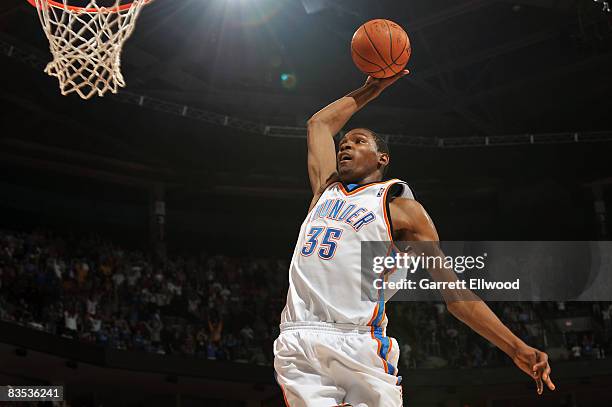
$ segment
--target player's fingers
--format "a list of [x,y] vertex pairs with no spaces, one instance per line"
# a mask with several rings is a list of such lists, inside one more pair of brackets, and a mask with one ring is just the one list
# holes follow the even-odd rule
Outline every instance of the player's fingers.
[[542,376],[543,379],[546,384],[550,390],[554,390],[555,388],[555,386],[550,377],[551,371],[550,365],[547,365]]
[[553,391],[557,388],[556,387],[552,381],[550,377],[550,375],[549,374],[545,380],[545,382],[546,384],[549,389],[549,390]]
[[531,370],[539,372],[542,375],[546,373],[546,369],[550,369],[548,362],[548,358],[546,354],[542,352],[536,355],[536,359],[537,361]]
[[533,371],[543,372],[544,370],[548,365],[548,357],[546,353],[538,351],[534,356],[535,356],[535,363],[532,368]]
[[538,362],[540,356],[537,352],[528,356],[532,365],[532,374],[534,379],[536,383],[537,390],[537,394],[540,395],[543,393],[543,388],[542,373],[544,366],[542,362]]
[[542,361],[537,363],[532,367],[532,371],[535,371],[543,373],[547,367],[548,366],[548,362],[546,361]]
[[535,379],[537,387],[537,394],[540,395],[543,393],[543,382],[541,377],[539,376],[536,378]]
[[547,364],[545,368],[544,369],[542,376],[545,381],[547,380],[550,375],[551,371],[550,365]]
[[404,76],[403,72],[400,72],[388,78],[383,79],[380,83],[381,83],[386,87],[394,83],[402,77]]
[[395,75],[394,76],[394,81],[401,78],[405,76],[410,72],[406,69],[401,71]]

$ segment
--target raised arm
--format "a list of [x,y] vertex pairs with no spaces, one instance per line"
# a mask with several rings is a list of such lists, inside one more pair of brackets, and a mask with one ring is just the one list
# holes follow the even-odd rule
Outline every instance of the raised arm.
[[[550,377],[550,368],[547,354],[526,344],[506,327],[486,304],[468,289],[461,290],[443,290],[442,294],[450,313],[506,353],[517,366],[536,381],[538,394],[542,394],[545,382],[550,390],[554,390],[555,386]],[[394,229],[394,240],[399,241],[409,241],[414,250],[427,256],[444,256],[439,246],[439,238],[433,222],[425,210],[417,201],[403,198],[397,198],[390,203],[390,213]],[[456,275],[452,269],[435,269],[429,271],[435,281],[457,281]]]
[[359,110],[369,102],[375,98],[386,88],[409,71],[405,70],[389,79],[376,79],[369,77],[364,85],[320,110],[309,119],[307,140],[308,150],[308,170],[311,187],[314,197],[313,202],[315,202],[330,178],[336,174],[336,154],[333,136],[338,133],[350,118]]

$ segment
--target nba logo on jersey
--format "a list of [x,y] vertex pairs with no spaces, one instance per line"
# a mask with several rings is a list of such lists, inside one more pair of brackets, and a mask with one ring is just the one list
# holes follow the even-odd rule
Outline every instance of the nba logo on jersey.
[[380,188],[376,196],[379,197],[381,197],[383,195],[385,188],[383,187],[384,188]]

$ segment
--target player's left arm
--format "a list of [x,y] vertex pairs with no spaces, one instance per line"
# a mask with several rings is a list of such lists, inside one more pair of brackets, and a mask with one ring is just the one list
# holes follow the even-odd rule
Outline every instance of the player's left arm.
[[[448,311],[482,336],[494,344],[508,355],[518,367],[536,381],[538,395],[543,393],[544,382],[552,391],[556,388],[550,377],[551,370],[546,353],[527,345],[507,328],[487,305],[468,289],[461,290],[446,290],[442,292]],[[410,242],[412,249],[427,256],[439,256],[444,257],[439,245],[439,237],[433,222],[421,204],[414,200],[403,198],[396,198],[391,201],[389,206],[393,229],[393,236],[395,241]],[[458,281],[452,269],[434,269],[429,271],[435,281]]]

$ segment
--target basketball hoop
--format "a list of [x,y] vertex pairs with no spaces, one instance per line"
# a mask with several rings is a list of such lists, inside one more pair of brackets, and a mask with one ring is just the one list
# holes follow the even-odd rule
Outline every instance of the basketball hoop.
[[108,91],[115,93],[125,84],[120,68],[120,60],[123,44],[131,34],[142,7],[152,0],[135,0],[122,4],[122,0],[111,0],[115,3],[109,7],[99,5],[93,0],[87,0],[87,6],[81,7],[68,4],[70,0],[26,0],[36,8],[44,31],[50,43],[50,49],[53,59],[45,68],[45,72],[58,78],[62,95],[77,93],[82,99],[89,99],[95,95],[102,96]]

